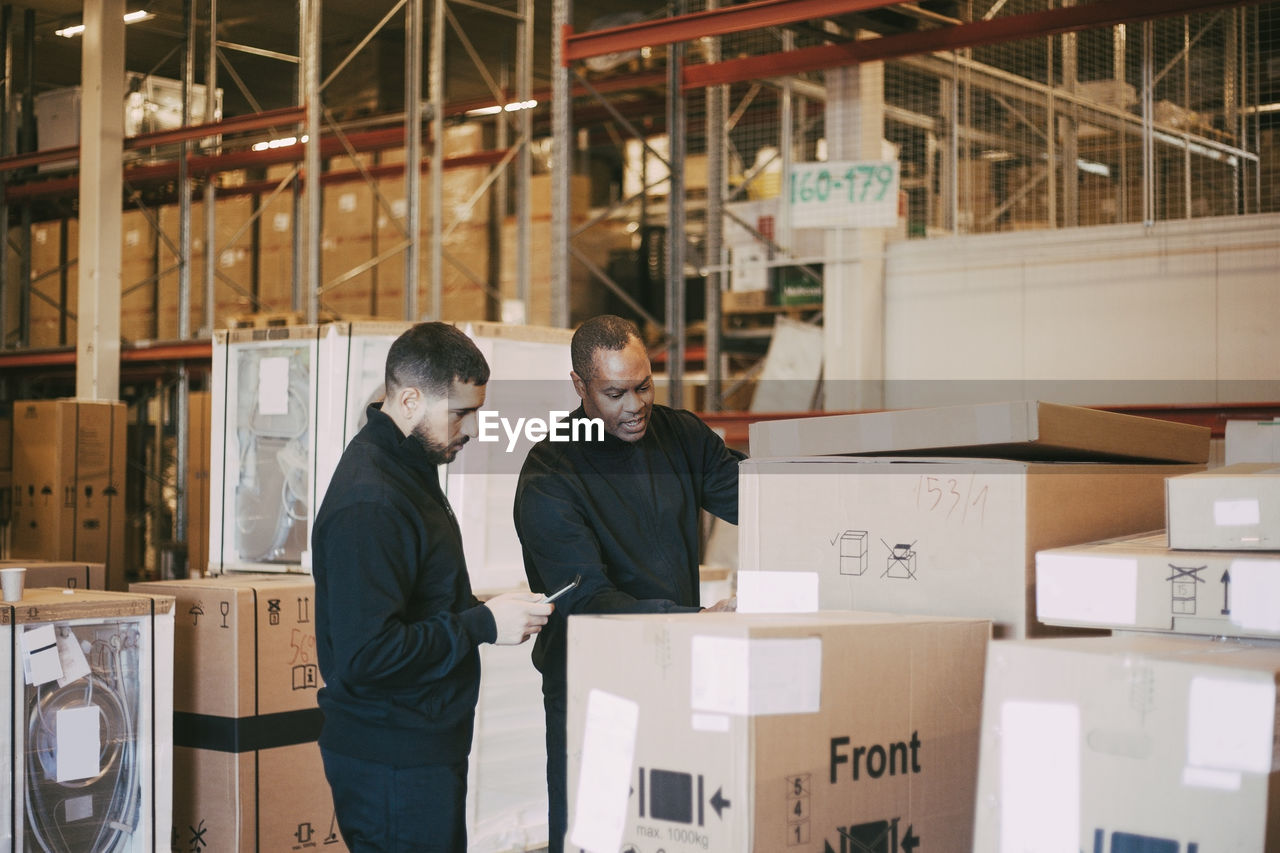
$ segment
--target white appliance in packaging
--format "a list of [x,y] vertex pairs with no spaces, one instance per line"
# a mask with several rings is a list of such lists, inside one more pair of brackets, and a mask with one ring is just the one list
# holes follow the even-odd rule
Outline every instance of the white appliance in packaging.
[[315,516],[344,448],[364,423],[367,404],[383,399],[385,360],[392,342],[410,325],[404,322],[361,322],[217,332],[214,339],[212,389],[214,434],[223,436],[212,444],[210,478],[210,571],[310,571],[310,535]]
[[8,735],[0,744],[0,753],[7,771],[0,780],[0,849],[22,853],[142,853],[168,847],[172,807],[172,725],[174,601],[171,597],[40,588],[27,590],[21,602],[0,607],[0,678],[7,696],[0,709]]
[[317,404],[318,325],[218,331],[213,339],[212,402],[213,434],[223,440],[211,442],[210,495],[210,571],[217,574],[224,570],[280,571],[297,570],[309,545],[308,521],[312,502],[313,442]]

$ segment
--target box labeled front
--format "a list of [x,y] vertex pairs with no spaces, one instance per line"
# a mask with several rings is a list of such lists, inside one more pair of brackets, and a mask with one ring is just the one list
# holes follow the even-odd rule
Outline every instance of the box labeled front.
[[1191,466],[1135,465],[861,457],[815,457],[788,459],[747,459],[741,465],[738,524],[740,571],[767,570],[817,573],[819,580],[819,605],[822,609],[869,610],[987,618],[995,621],[997,636],[1023,637],[1048,631],[1035,620],[1034,557],[1037,550],[1155,529],[1162,523],[1164,479]]
[[1152,533],[1042,551],[1036,554],[1037,614],[1046,624],[1250,638],[1280,639],[1280,553],[1169,550],[1164,530]]
[[666,616],[575,617],[570,620],[568,740],[570,842],[592,850],[739,851],[819,853],[830,850],[966,850],[972,832],[982,673],[991,624],[977,620],[830,612],[784,616],[693,614]]
[[313,582],[309,576],[233,574],[210,578],[135,584],[134,590],[172,595],[177,601],[175,644],[177,664],[174,683],[174,824],[180,831],[198,835],[210,849],[302,849],[306,845],[293,836],[299,825],[312,826],[316,838],[329,832],[319,826],[332,818],[331,794],[323,776],[317,740],[322,720],[315,696],[321,684],[316,656]]
[[1197,851],[1272,851],[1280,848],[1280,761],[1275,742],[1280,649],[1152,635],[997,642],[990,646],[984,700],[977,819],[972,849],[997,853],[1031,850],[1092,851],[1096,853],[1193,853]]
[[1273,463],[1239,463],[1169,480],[1167,486],[1167,523],[1169,547],[1177,549],[1280,551],[1280,465]]
[[752,457],[779,456],[871,455],[943,453],[947,456],[1028,459],[1052,461],[1125,461],[1201,463],[1208,461],[1211,436],[1209,428],[1075,406],[1036,401],[1005,402],[765,421],[750,424],[750,445]]
[[126,451],[126,409],[122,403],[67,400],[39,400],[14,403],[13,537],[11,549],[13,557],[98,562],[106,564],[108,588],[121,590],[125,588],[124,543]]

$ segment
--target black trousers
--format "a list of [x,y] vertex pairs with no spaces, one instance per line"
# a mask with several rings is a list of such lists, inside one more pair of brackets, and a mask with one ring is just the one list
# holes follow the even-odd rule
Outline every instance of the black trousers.
[[465,810],[468,766],[465,761],[450,765],[430,765],[402,768],[343,755],[321,748],[325,774],[332,790],[337,822],[350,853],[465,853],[467,846]]
[[564,853],[567,828],[567,690],[565,681],[543,677],[544,708],[546,723],[546,743],[547,757],[546,772],[549,807],[549,853]]

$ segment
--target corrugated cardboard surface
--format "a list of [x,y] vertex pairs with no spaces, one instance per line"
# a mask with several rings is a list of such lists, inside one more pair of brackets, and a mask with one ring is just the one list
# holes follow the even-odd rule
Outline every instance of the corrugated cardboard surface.
[[1280,551],[1280,465],[1273,463],[1240,463],[1169,480],[1167,484],[1167,526],[1170,547],[1178,549],[1238,550]]
[[[972,831],[982,675],[990,626],[986,621],[899,617],[883,614],[824,613],[790,616],[695,614],[672,616],[574,617],[569,624],[569,797],[571,838],[577,819],[623,807],[600,791],[578,792],[579,774],[597,758],[583,751],[586,704],[591,691],[599,690],[638,704],[638,718],[626,815],[622,841],[643,850],[689,853],[696,850],[816,853],[850,850],[848,838],[858,838],[870,850],[900,849],[913,838],[922,849],[967,850]],[[705,657],[715,644],[744,651],[740,664],[796,642],[820,673],[820,685],[800,685],[786,666],[754,667],[748,687],[754,701],[779,702],[794,709],[777,714],[708,712],[694,696],[696,672],[719,671],[721,661]],[[724,659],[722,671],[733,671],[736,661]],[[889,836],[898,838],[896,848],[885,847]],[[794,697],[811,694],[808,706]]]
[[1037,613],[1049,624],[1155,631],[1216,636],[1280,639],[1280,553],[1169,550],[1164,530],[1148,534],[1038,552],[1037,557]]
[[12,554],[15,558],[101,562],[107,566],[107,588],[125,589],[124,555],[126,412],[122,403],[61,400],[15,402],[14,459],[14,518]]
[[[308,576],[229,575],[202,579],[134,584],[133,590],[170,594],[177,598],[175,692],[174,822],[181,838],[205,832],[206,849],[277,850],[310,849],[331,831],[332,805],[315,738],[320,718],[315,696],[320,685],[314,634],[314,584]],[[238,839],[225,848],[212,839]],[[344,850],[340,841],[330,844],[325,850]]]
[[37,561],[8,559],[0,561],[0,567],[25,567],[27,571],[25,578],[25,588],[30,589],[43,587],[88,590],[105,590],[106,577],[105,566],[101,563],[75,562]]
[[855,609],[989,618],[997,623],[997,636],[1021,637],[1062,631],[1043,627],[1035,620],[1034,558],[1038,550],[1150,530],[1162,524],[1164,478],[1187,471],[1191,466],[1132,465],[858,457],[749,459],[741,466],[738,527],[740,570],[817,572],[822,609]]
[[1145,461],[1203,463],[1208,460],[1210,433],[1208,428],[1086,408],[1035,401],[996,403],[757,422],[749,426],[751,453],[754,457],[943,452],[947,455],[1063,461]]
[[1273,737],[1280,650],[1149,635],[991,644],[986,676],[976,832],[971,850],[998,852],[1029,849],[1105,851],[1280,850],[1280,776]]
[[211,393],[206,391],[189,393],[188,422],[188,468],[186,474],[186,485],[188,502],[187,541],[188,573],[194,577],[203,575],[208,568],[209,548],[209,523],[211,440]]

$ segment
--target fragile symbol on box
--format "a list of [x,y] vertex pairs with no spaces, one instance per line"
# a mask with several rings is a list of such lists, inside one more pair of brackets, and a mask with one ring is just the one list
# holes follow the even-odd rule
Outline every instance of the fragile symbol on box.
[[1166,580],[1171,582],[1171,613],[1183,615],[1195,615],[1197,602],[1197,584],[1206,583],[1198,574],[1208,566],[1190,567],[1179,567],[1170,563],[1169,567],[1173,572]]
[[901,837],[899,828],[900,818],[896,817],[891,820],[883,820],[868,822],[837,828],[839,836],[838,846],[833,846],[829,840],[824,842],[824,853],[913,853],[922,841],[914,833],[912,824],[907,826],[905,833]]
[[916,579],[916,552],[914,548],[915,542],[890,545],[881,538],[882,543],[890,551],[886,561],[886,568],[882,576],[897,579]]
[[839,574],[844,575],[860,576],[865,573],[868,567],[867,531],[861,530],[846,530],[839,536]]

